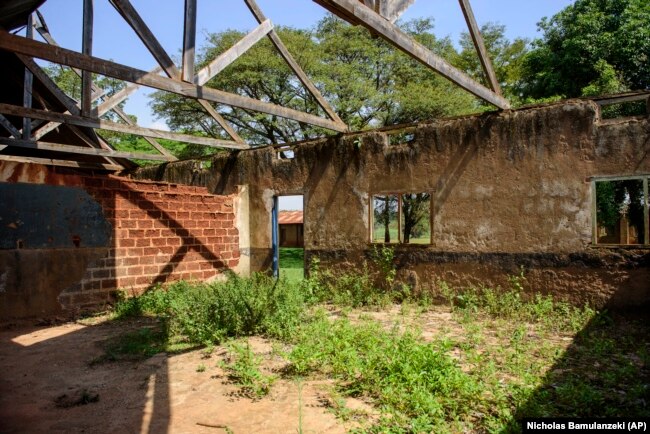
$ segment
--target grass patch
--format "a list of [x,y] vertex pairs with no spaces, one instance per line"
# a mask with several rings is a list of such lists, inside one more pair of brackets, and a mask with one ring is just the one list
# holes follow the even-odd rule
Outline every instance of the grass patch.
[[278,338],[288,338],[297,328],[304,310],[304,301],[300,287],[283,280],[277,281],[263,274],[256,274],[249,278],[241,278],[233,275],[227,281],[209,284],[180,282],[171,285],[167,288],[149,291],[141,296],[123,300],[116,306],[115,317],[120,318],[142,315],[159,317],[167,329],[170,337],[180,337],[191,343],[206,345],[220,343],[227,338],[263,334]]
[[296,345],[289,355],[295,375],[305,375],[316,372],[337,380],[341,392],[349,396],[360,396],[373,401],[376,406],[382,409],[382,421],[373,431],[386,432],[446,432],[459,421],[469,418],[469,405],[480,392],[474,379],[463,372],[458,364],[447,353],[451,347],[440,342],[426,343],[415,333],[400,333],[384,330],[378,323],[370,322],[354,325],[345,319],[333,321],[321,317],[303,329]]
[[304,248],[297,248],[281,247],[279,250],[279,264],[280,268],[279,270],[281,279],[286,279],[286,281],[296,283],[302,281],[304,278]]
[[270,391],[276,377],[271,375],[267,375],[261,372],[260,367],[262,359],[254,354],[247,342],[245,343],[231,342],[228,346],[228,355],[227,360],[222,363],[222,367],[228,374],[229,379],[241,387],[240,392],[242,395],[253,399],[258,399],[267,395]]
[[[107,354],[114,358],[142,358],[183,345],[207,345],[204,356],[209,357],[215,345],[225,342],[229,351],[222,366],[244,396],[258,399],[268,394],[277,377],[264,373],[265,358],[254,354],[246,343],[229,339],[261,334],[282,342],[282,354],[291,363],[285,373],[299,381],[315,377],[333,379],[337,415],[357,420],[358,416],[346,412],[344,399],[353,396],[373,405],[380,417],[360,421],[364,432],[519,432],[518,419],[526,417],[557,417],[650,416],[650,371],[650,336],[647,323],[601,314],[588,307],[576,307],[549,297],[524,291],[525,275],[510,276],[509,288],[479,287],[458,291],[439,281],[438,286],[449,302],[452,315],[445,309],[445,327],[436,326],[441,317],[413,307],[414,298],[407,289],[396,285],[392,251],[385,248],[376,251],[357,271],[324,270],[314,261],[310,278],[298,283],[256,275],[247,280],[233,276],[227,282],[210,284],[180,282],[119,303],[115,310],[115,317],[154,316],[162,326],[124,334],[107,345]],[[311,305],[323,302],[343,305],[350,318],[358,314],[352,308],[385,304],[406,299],[399,314],[380,323],[365,319],[331,319]],[[416,331],[422,324],[431,329],[424,336]],[[205,366],[200,364],[196,372],[204,372]],[[367,310],[358,316],[371,316]]]

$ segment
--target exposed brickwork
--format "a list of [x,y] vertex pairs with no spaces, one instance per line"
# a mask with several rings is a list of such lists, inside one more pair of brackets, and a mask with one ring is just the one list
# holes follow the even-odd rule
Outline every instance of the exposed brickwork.
[[[104,217],[110,224],[111,239],[106,246],[90,245],[90,240],[76,234],[66,234],[62,239],[70,239],[69,245],[55,248],[32,248],[28,250],[2,251],[9,258],[28,255],[35,268],[28,273],[34,278],[25,282],[42,281],[44,288],[30,290],[47,299],[35,314],[57,313],[56,297],[66,311],[98,306],[111,301],[116,290],[123,289],[131,293],[139,293],[154,284],[180,280],[209,280],[240,264],[239,234],[236,224],[234,204],[237,195],[221,196],[210,194],[206,188],[158,182],[140,181],[122,177],[101,175],[83,175],[70,170],[30,164],[0,163],[0,182],[14,183],[45,184],[65,188],[81,188],[100,204]],[[20,279],[15,281],[17,297],[21,292]],[[68,280],[58,277],[57,270],[67,276]],[[81,222],[87,229],[94,224]],[[47,295],[41,295],[45,287],[49,288]],[[11,269],[19,266],[6,263]],[[47,231],[48,225],[43,224],[42,230]],[[72,262],[71,257],[79,259]]]
[[154,182],[133,181],[129,179],[111,176],[107,177],[82,177],[82,185],[101,205],[114,230],[113,244],[108,256],[95,262],[90,266],[81,282],[63,293],[60,298],[63,305],[77,306],[95,303],[95,298],[91,294],[105,295],[108,290],[123,289],[133,293],[138,293],[154,284],[180,280],[208,280],[237,265],[239,260],[239,240],[233,207],[233,196],[216,196],[208,193],[206,188]]

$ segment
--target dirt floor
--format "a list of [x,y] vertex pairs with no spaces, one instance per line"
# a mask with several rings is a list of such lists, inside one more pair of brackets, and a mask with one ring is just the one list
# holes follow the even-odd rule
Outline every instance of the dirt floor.
[[[324,382],[298,382],[280,379],[274,383],[269,395],[257,401],[237,395],[238,387],[230,383],[217,363],[225,349],[217,347],[209,359],[199,350],[174,355],[160,354],[143,361],[96,362],[104,353],[103,342],[124,332],[125,328],[138,326],[99,320],[96,324],[70,323],[48,327],[17,327],[0,332],[0,433],[221,433],[298,433],[300,425],[304,433],[343,433],[347,429],[327,408],[326,390],[329,385]],[[272,350],[270,344],[261,338],[252,338],[251,345],[255,352],[263,354]]]

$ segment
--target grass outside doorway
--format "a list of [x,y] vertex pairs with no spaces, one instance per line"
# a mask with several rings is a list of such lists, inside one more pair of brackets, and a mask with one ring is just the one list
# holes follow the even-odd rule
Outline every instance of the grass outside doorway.
[[302,248],[281,247],[279,250],[279,255],[280,277],[292,282],[297,282],[304,279],[304,249]]

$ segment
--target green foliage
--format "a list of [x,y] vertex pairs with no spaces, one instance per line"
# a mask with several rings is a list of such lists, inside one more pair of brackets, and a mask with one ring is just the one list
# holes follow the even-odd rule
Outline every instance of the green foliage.
[[[345,122],[354,130],[474,112],[478,106],[472,96],[394,48],[380,38],[375,38],[362,27],[351,26],[332,16],[327,16],[312,29],[276,28],[291,53]],[[313,114],[322,114],[322,110],[279,55],[268,40],[262,40],[209,82],[208,86],[254,98]],[[253,143],[274,144],[303,140],[327,134],[325,130],[280,118],[233,108],[220,112],[237,130],[242,137]],[[173,130],[200,131],[213,137],[225,138],[224,133],[196,103],[170,93],[156,92],[151,105],[155,114],[164,119]],[[446,58],[451,59],[457,54],[450,40],[434,37],[432,20],[417,20],[401,24],[402,28],[426,46]],[[242,32],[230,30],[210,35],[208,44],[200,54],[199,68],[206,65],[245,36]]]
[[585,94],[604,93],[626,89],[646,89],[650,88],[650,3],[645,0],[578,0],[550,19],[545,18],[538,24],[544,38],[534,41],[534,48],[526,57],[523,67],[524,94],[528,97],[541,98],[557,95],[568,97],[577,97]]
[[449,424],[466,417],[472,401],[479,391],[476,384],[447,353],[450,348],[441,343],[425,343],[415,334],[408,332],[401,335],[395,331],[385,331],[378,323],[364,323],[354,326],[347,320],[330,321],[321,317],[302,329],[296,345],[289,355],[293,370],[296,374],[303,375],[316,371],[338,380],[343,393],[353,396],[362,396],[373,400],[382,410],[381,432],[434,432],[447,431]]
[[355,307],[366,306],[384,306],[393,301],[401,301],[405,291],[393,291],[393,284],[395,280],[396,272],[394,261],[394,252],[392,248],[386,246],[379,248],[375,246],[370,254],[370,264],[364,260],[358,268],[335,270],[331,268],[323,269],[320,265],[320,260],[316,257],[312,257],[309,276],[303,286],[314,301],[323,302],[331,302],[338,305]]
[[469,288],[463,291],[454,292],[446,283],[442,282],[443,292],[454,310],[465,314],[483,312],[493,317],[541,324],[548,330],[578,332],[595,316],[596,311],[588,306],[576,307],[567,302],[555,300],[552,296],[535,293],[528,296],[524,295],[525,277],[523,267],[519,275],[509,276],[510,288],[505,289],[482,286]]
[[280,247],[279,252],[279,265],[280,277],[283,278],[290,282],[301,282],[304,278],[304,249],[300,248]]
[[[505,36],[505,26],[492,23],[488,23],[481,26],[481,32],[504,96],[515,103],[520,102],[522,84],[522,73],[524,61],[529,50],[529,40],[522,38],[516,38],[510,42]],[[463,32],[460,42],[461,50],[454,61],[455,65],[466,72],[475,79],[489,87],[472,39],[469,33]],[[481,103],[486,108],[491,108],[485,103]]]
[[253,399],[258,399],[268,394],[276,378],[275,376],[263,374],[260,369],[261,358],[255,355],[251,349],[248,343],[243,344],[235,342],[231,342],[228,346],[229,353],[227,361],[222,364],[223,369],[227,371],[229,379],[240,386],[243,395]]
[[178,282],[165,289],[152,290],[139,297],[132,298],[119,302],[114,310],[117,318],[146,314],[157,316],[165,322],[171,335],[182,336],[190,342],[200,344],[218,343],[229,337],[243,336],[261,333],[280,338],[286,338],[294,332],[299,323],[303,310],[303,298],[300,288],[285,281],[278,281],[261,274],[256,274],[247,279],[232,275],[227,281],[209,284]]
[[644,222],[644,213],[645,201],[643,188],[643,184],[641,180],[622,180],[618,181],[602,181],[596,182],[596,191],[597,221],[599,226],[603,226],[609,228],[614,232],[614,228],[618,225],[621,218],[625,216],[630,224],[636,227],[639,239],[643,240],[645,227]]

